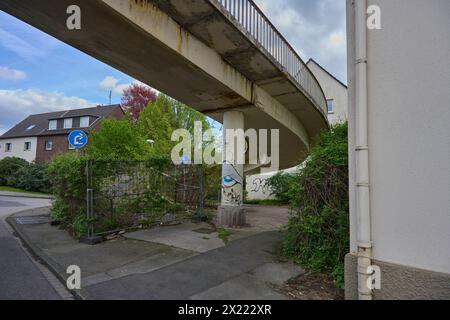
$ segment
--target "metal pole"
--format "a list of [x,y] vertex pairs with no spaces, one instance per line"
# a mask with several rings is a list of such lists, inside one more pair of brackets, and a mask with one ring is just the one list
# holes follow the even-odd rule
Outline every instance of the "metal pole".
[[90,225],[88,229],[88,237],[92,237],[94,233],[93,226],[92,217],[93,219],[93,200],[92,179],[92,165],[91,160],[87,160],[86,163],[86,214],[88,218],[90,221]]

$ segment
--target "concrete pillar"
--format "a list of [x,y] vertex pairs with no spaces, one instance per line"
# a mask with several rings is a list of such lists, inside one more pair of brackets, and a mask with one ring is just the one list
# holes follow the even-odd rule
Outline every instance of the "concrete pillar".
[[[217,226],[236,227],[245,225],[245,212],[243,207],[244,187],[244,172],[245,150],[244,127],[244,114],[239,111],[229,111],[224,113],[223,118],[223,144],[224,148],[223,152],[222,177],[222,185],[221,206],[219,207],[216,219]],[[241,131],[234,131],[239,128]]]

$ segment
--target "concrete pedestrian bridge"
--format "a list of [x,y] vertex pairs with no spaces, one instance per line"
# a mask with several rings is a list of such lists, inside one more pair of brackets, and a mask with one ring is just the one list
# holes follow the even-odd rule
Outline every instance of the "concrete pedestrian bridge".
[[[20,0],[1,0],[0,9],[82,51],[167,94],[231,128],[280,129],[280,169],[293,167],[303,161],[319,132],[328,127],[326,112],[326,102],[322,89],[313,75],[295,51],[251,0]],[[81,30],[68,30],[67,21],[71,15],[66,9],[72,5],[78,5],[81,15]],[[258,166],[236,167],[237,174],[243,176],[244,172],[259,170]],[[243,190],[235,186],[233,192],[241,195]],[[233,197],[233,201],[242,202],[242,197]]]

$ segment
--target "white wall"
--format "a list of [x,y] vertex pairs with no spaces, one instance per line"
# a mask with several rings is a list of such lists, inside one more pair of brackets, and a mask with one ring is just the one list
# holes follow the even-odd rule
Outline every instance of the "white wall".
[[317,79],[323,90],[325,96],[327,100],[331,99],[334,100],[334,113],[328,113],[328,120],[331,125],[347,121],[348,117],[348,107],[347,88],[340,83],[329,74],[326,72],[312,60],[310,60],[307,65]]
[[[368,4],[380,5],[382,16],[382,30],[368,30],[368,124],[372,230],[375,259],[434,271],[450,273],[450,62],[450,0],[369,0]],[[352,222],[352,250],[356,248],[355,223]],[[352,77],[350,66],[349,81],[349,90],[353,90]],[[353,204],[351,209],[352,221],[355,221],[355,212]],[[350,126],[350,134],[354,136],[354,126]],[[350,42],[353,37],[351,28],[349,32]],[[353,101],[349,111],[354,113]],[[349,195],[354,198],[354,187]]]
[[[0,139],[0,160],[6,157],[18,157],[26,160],[29,162],[35,161],[36,157],[37,137],[26,137],[23,138]],[[31,142],[31,150],[27,151],[24,150],[24,142]],[[6,152],[6,143],[12,143],[12,148],[11,152]]]
[[265,174],[249,176],[246,179],[246,187],[247,195],[246,200],[264,200],[275,199],[275,196],[271,194],[272,190],[268,184],[268,179],[274,174],[268,173],[270,174]]

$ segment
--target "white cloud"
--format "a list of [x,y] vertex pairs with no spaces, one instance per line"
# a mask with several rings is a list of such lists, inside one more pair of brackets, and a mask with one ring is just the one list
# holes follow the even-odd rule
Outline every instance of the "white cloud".
[[26,59],[35,58],[35,57],[40,58],[44,57],[46,54],[46,52],[38,47],[34,46],[13,34],[1,28],[0,29],[0,46],[1,46],[15,53],[19,56]]
[[99,88],[107,91],[114,90],[117,85],[119,81],[119,80],[112,76],[106,76],[99,84]]
[[[112,76],[106,76],[99,84],[99,89],[107,91],[111,91],[119,95],[122,95],[124,91],[132,85],[134,84],[138,84],[142,85],[147,86],[146,84],[140,81],[136,80],[135,80],[131,83],[118,83],[121,81]],[[151,88],[158,94],[160,94],[158,90]]]
[[12,80],[16,81],[25,79],[27,76],[25,72],[24,71],[8,68],[9,67],[0,66],[0,79]]
[[329,71],[345,82],[347,77],[346,70],[346,41],[345,0],[256,0],[257,4],[268,18],[272,21],[275,26],[287,40],[297,51],[304,61],[313,58]]
[[73,96],[67,96],[60,92],[48,92],[40,90],[31,89],[27,90],[0,90],[0,131],[4,131],[22,120],[29,115],[39,113],[91,107],[95,106],[96,104],[81,98]]

